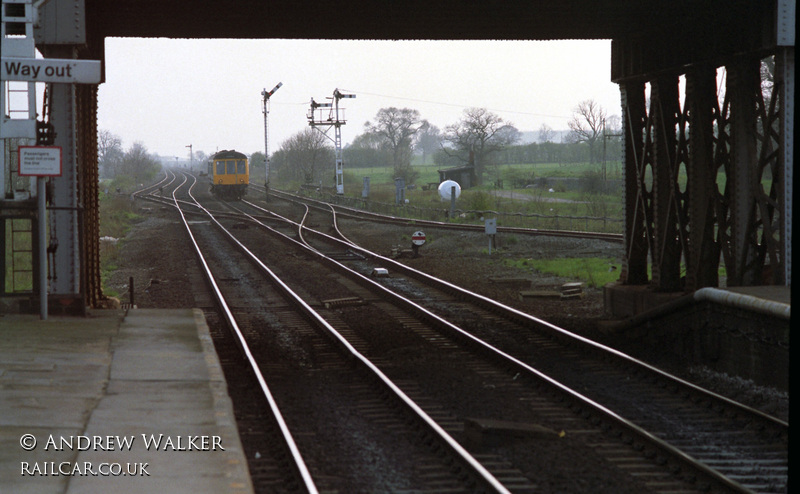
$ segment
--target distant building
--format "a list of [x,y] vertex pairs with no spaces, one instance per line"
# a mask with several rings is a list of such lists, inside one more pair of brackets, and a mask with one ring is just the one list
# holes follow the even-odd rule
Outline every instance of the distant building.
[[440,183],[446,180],[452,180],[458,183],[462,189],[472,188],[471,187],[477,184],[477,178],[474,166],[462,166],[464,167],[459,167],[437,170],[439,174],[439,181]]

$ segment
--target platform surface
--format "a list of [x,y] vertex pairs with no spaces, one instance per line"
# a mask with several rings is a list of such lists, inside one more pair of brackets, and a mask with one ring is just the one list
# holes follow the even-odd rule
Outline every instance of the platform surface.
[[70,494],[163,492],[176,493],[251,493],[253,489],[222,370],[201,310],[134,309],[126,312],[118,310],[92,311],[89,317],[50,317],[43,322],[38,315],[0,315],[0,493]]
[[790,286],[755,286],[751,287],[730,287],[725,289],[732,292],[751,296],[770,301],[791,305],[791,301],[792,295]]

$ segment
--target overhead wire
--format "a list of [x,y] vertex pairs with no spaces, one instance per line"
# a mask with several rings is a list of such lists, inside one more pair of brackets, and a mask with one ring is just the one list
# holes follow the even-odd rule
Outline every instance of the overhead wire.
[[[391,99],[411,101],[420,103],[431,104],[461,108],[466,108],[473,107],[476,105],[466,105],[454,103],[443,102],[406,97],[391,95],[348,89],[342,89],[340,90],[358,94],[367,95]],[[569,116],[547,114],[514,110],[490,108],[485,108],[488,110],[500,113],[508,113],[544,117],[569,119]]]

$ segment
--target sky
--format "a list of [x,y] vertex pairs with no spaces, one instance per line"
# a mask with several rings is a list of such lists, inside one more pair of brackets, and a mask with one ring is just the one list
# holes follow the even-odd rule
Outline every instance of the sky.
[[126,150],[135,142],[142,142],[150,153],[188,159],[189,148],[209,154],[229,148],[249,154],[265,149],[264,117],[261,91],[283,84],[270,98],[268,147],[271,154],[287,139],[308,127],[307,115],[311,98],[326,103],[336,89],[356,97],[339,101],[346,124],[340,128],[344,145],[364,131],[364,124],[385,107],[411,108],[420,111],[420,116],[441,129],[458,122],[467,107],[485,107],[521,131],[537,132],[543,123],[555,130],[564,130],[578,103],[593,98],[611,115],[620,115],[619,87],[610,81],[610,41],[377,41],[347,40],[213,40],[106,38],[106,79],[99,89],[98,127],[120,137]]

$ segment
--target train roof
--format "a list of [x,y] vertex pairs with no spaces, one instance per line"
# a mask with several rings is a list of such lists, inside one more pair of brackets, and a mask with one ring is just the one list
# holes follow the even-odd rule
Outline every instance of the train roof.
[[247,159],[247,157],[244,153],[238,152],[234,150],[224,150],[218,152],[212,156],[212,159]]

